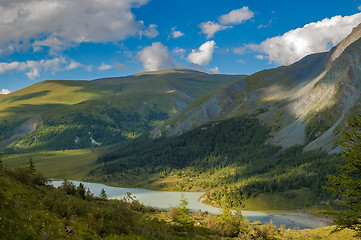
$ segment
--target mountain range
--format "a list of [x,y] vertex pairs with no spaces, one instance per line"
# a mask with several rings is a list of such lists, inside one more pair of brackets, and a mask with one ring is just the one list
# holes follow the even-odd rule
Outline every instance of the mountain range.
[[311,150],[321,148],[331,153],[341,151],[337,143],[337,139],[342,131],[347,125],[347,120],[361,112],[360,106],[361,102],[360,94],[361,90],[361,24],[352,30],[351,34],[328,52],[312,54],[289,66],[283,66],[273,69],[261,71],[241,79],[189,105],[173,118],[167,121],[153,132],[154,137],[164,135],[169,136],[178,135],[205,123],[245,115],[255,116],[264,123],[272,128],[272,136],[267,142],[287,148],[296,145],[303,145],[305,150]]
[[90,81],[67,81],[57,80],[41,82],[7,95],[0,95],[0,148],[33,150],[38,149],[75,149],[110,144],[139,136],[143,133],[152,130],[153,137],[178,135],[208,122],[246,115],[255,116],[273,129],[269,143],[285,148],[296,145],[304,145],[304,151],[320,148],[332,153],[341,151],[335,140],[346,126],[347,119],[360,112],[361,68],[360,62],[361,46],[361,25],[352,30],[351,34],[328,52],[312,54],[289,66],[283,66],[273,69],[261,71],[249,76],[237,75],[208,74],[186,69],[174,69],[155,72],[147,72],[125,77],[101,79]]
[[148,72],[125,77],[101,79],[90,81],[75,81],[55,80],[41,82],[7,95],[0,95],[0,149],[7,147],[9,151],[54,150],[88,148],[100,145],[106,145],[137,137],[147,131],[151,130],[198,98],[210,93],[245,76],[242,75],[232,75],[210,74],[184,69],[174,69],[155,72]]
[[[328,52],[312,54],[291,65],[261,71],[249,76],[237,75],[208,74],[192,70],[178,69],[142,73],[126,77],[99,79],[91,81],[54,80],[41,82],[7,95],[0,95],[0,148],[11,157],[11,153],[33,153],[38,151],[98,148],[98,153],[88,153],[93,156],[88,160],[82,180],[111,183],[123,186],[140,187],[167,190],[194,191],[205,191],[204,201],[215,206],[241,208],[245,198],[247,206],[254,209],[291,209],[321,204],[332,199],[323,187],[328,182],[327,175],[336,173],[343,160],[337,155],[340,151],[338,140],[343,130],[347,130],[349,119],[361,113],[361,38],[361,24],[351,34]],[[73,158],[66,160],[72,167],[79,156],[75,152]],[[61,169],[59,160],[51,162],[51,167]],[[52,176],[65,176],[59,171]]]

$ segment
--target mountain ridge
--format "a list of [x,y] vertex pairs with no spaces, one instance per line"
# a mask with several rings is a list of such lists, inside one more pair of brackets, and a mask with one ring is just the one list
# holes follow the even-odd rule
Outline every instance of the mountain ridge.
[[[68,136],[66,142],[58,145],[55,150],[76,148],[92,147],[91,143],[95,141],[106,145],[116,141],[120,141],[137,136],[142,133],[151,129],[199,97],[243,77],[245,75],[214,75],[186,69],[174,69],[163,71],[139,74],[123,77],[98,79],[90,81],[50,80],[44,81],[4,96],[0,100],[0,126],[4,131],[0,131],[0,141],[7,142],[15,133],[15,129],[29,119],[38,116],[42,117],[43,121],[35,131],[29,135],[25,135],[10,147],[14,149],[25,149],[30,147],[36,139],[47,137],[41,141],[53,142],[52,138],[57,138],[63,134]],[[45,143],[38,143],[37,148],[47,148]],[[81,140],[76,141],[77,137]]]
[[[217,91],[202,102],[197,106],[190,106],[179,113],[177,118],[169,120],[153,132],[154,137],[165,135],[171,136],[180,134],[208,122],[248,114],[254,115],[273,128],[273,135],[269,142],[286,148],[295,145],[304,145],[306,150],[312,150],[320,147],[330,152],[336,152],[340,150],[335,141],[342,128],[346,126],[345,120],[353,114],[349,110],[355,107],[360,111],[356,105],[360,101],[361,51],[361,25],[358,25],[349,36],[328,52],[312,54],[289,66],[282,66],[274,69],[264,70],[246,77]],[[231,91],[241,86],[247,86],[240,91]],[[218,113],[212,115],[212,111]]]

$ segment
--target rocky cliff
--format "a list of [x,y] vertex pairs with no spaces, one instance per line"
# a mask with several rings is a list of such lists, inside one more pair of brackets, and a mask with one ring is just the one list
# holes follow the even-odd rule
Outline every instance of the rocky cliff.
[[215,92],[189,106],[154,132],[154,136],[165,135],[176,135],[210,121],[218,120],[240,115],[249,114],[256,116],[272,128],[272,137],[268,142],[285,148],[295,145],[304,145],[306,150],[322,148],[330,152],[340,151],[335,141],[340,132],[346,125],[346,119],[360,112],[361,74],[361,24],[352,31],[349,36],[328,52],[310,55],[291,65],[263,71],[253,74]]

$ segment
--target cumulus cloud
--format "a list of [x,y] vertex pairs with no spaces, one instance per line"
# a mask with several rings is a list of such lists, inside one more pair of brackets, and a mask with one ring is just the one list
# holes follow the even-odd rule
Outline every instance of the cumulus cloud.
[[225,26],[228,25],[235,25],[240,24],[254,17],[254,13],[247,7],[242,7],[242,8],[234,10],[233,10],[227,14],[222,15],[218,18],[219,22],[219,23],[211,21],[204,22],[199,25],[200,29],[201,27],[201,32],[205,34],[207,39],[211,38],[213,37],[215,33],[231,28],[233,27],[231,26]]
[[220,24],[210,21],[206,22],[204,22],[199,25],[200,29],[201,27],[201,32],[206,35],[207,40],[208,39],[213,37],[215,33],[216,33],[223,30],[230,28],[232,28],[232,26],[224,26]]
[[7,89],[4,89],[4,88],[0,90],[0,94],[7,94],[11,93],[11,91]]
[[210,71],[210,72],[215,74],[219,74],[220,72],[217,66],[208,70]]
[[193,49],[191,53],[188,55],[187,59],[190,63],[200,65],[207,65],[212,59],[212,58],[216,43],[212,40],[213,41],[208,41],[203,44],[197,49]]
[[70,63],[63,57],[58,57],[52,59],[36,61],[29,60],[24,62],[20,62],[16,61],[12,62],[0,62],[0,74],[4,74],[10,72],[25,72],[25,75],[32,80],[40,76],[41,72],[50,72],[54,74],[59,71],[66,70],[70,70],[79,67],[83,67],[85,66],[72,60]]
[[352,29],[361,23],[361,13],[359,13],[354,15],[342,17],[343,16],[335,16],[330,19],[326,18],[321,21],[311,23],[304,26],[305,27],[295,29],[288,32],[283,35],[267,39],[261,43],[258,47],[254,47],[254,50],[258,51],[266,55],[266,57],[269,61],[277,64],[286,65],[291,64],[310,54],[327,51],[332,47],[336,45],[348,35],[351,33]]
[[231,24],[235,25],[236,24],[240,24],[254,17],[254,12],[253,12],[246,6],[239,9],[233,10],[227,14],[221,15],[219,18],[219,22],[222,24]]
[[[0,1],[0,46],[4,46],[9,43],[14,43],[27,44],[34,43],[34,47],[37,49],[42,46],[57,48],[74,44],[89,42],[97,43],[102,42],[110,42],[123,40],[129,36],[140,34],[145,26],[142,21],[137,21],[131,9],[145,4],[150,0],[123,0],[119,1],[105,0],[54,0],[50,1],[36,0],[18,0],[14,1]],[[154,27],[149,30],[154,30]]]
[[174,38],[174,39],[184,36],[185,34],[180,31],[176,30],[176,27],[172,27],[174,28],[171,28],[171,32],[170,37]]
[[151,39],[152,39],[158,36],[159,34],[159,33],[156,29],[158,26],[154,24],[152,24],[144,31],[144,35]]
[[170,55],[167,47],[162,44],[163,43],[158,42],[154,42],[151,46],[145,47],[140,51],[139,51],[137,55],[137,59],[142,62],[143,67],[145,71],[155,71],[159,70],[172,68],[176,67],[176,64]]
[[103,71],[108,70],[112,68],[112,65],[105,64],[104,61],[98,68],[99,71]]
[[65,67],[66,70],[70,70],[78,68],[83,66],[82,64],[75,61],[70,61],[72,62]]

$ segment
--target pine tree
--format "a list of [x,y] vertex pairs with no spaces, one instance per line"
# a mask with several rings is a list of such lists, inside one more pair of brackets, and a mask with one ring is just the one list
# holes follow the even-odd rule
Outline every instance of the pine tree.
[[193,220],[192,219],[189,215],[190,211],[190,208],[188,207],[189,203],[187,199],[185,198],[183,194],[182,195],[180,201],[180,202],[177,207],[172,207],[171,209],[171,213],[173,220],[174,221],[182,225],[183,226],[190,226],[193,224]]
[[86,195],[86,190],[83,184],[81,182],[77,188],[77,191],[79,195],[82,199],[85,199]]
[[341,167],[339,175],[335,176],[328,176],[330,181],[327,189],[332,192],[338,195],[341,199],[338,204],[345,210],[341,212],[334,212],[337,226],[337,230],[341,230],[347,228],[355,230],[358,237],[361,237],[361,115],[351,121],[350,124],[351,129],[345,133],[341,143],[343,148],[342,154],[346,162],[346,164]]
[[31,173],[34,173],[35,171],[35,165],[31,157],[29,159],[28,165],[29,163],[29,168]]
[[108,197],[104,189],[104,187],[101,191],[100,196],[100,198],[105,199],[109,198]]

